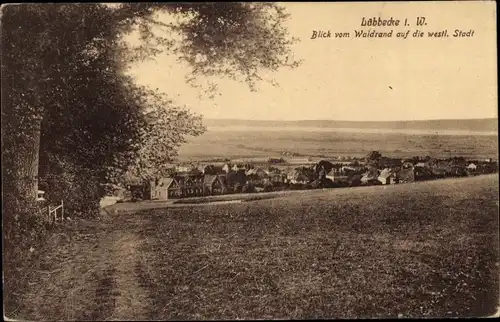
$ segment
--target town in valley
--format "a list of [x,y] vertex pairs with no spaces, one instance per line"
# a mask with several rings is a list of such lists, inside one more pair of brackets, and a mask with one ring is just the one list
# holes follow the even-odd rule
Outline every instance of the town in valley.
[[321,159],[309,157],[270,158],[258,161],[221,159],[216,162],[182,163],[172,166],[170,175],[143,182],[137,181],[129,183],[121,195],[132,200],[164,200],[215,195],[313,189],[399,184],[450,177],[463,177],[497,172],[497,161],[490,158],[482,159],[467,159],[463,157],[452,157],[445,159],[427,157],[394,158],[381,155],[378,151],[372,151],[364,158],[345,156],[327,159]]

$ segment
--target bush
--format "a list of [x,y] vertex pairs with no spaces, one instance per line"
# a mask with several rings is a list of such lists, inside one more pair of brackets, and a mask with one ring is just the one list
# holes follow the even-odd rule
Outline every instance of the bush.
[[46,191],[45,196],[51,205],[59,205],[62,201],[64,202],[65,216],[67,213],[70,217],[93,218],[98,217],[99,211],[99,203],[101,199],[106,193],[105,189],[99,184],[99,180],[86,169],[67,162],[57,161],[59,162],[51,162],[50,172],[46,171],[40,178],[40,187]]
[[115,184],[112,184],[108,183],[106,184],[102,184],[101,187],[103,188],[105,196],[122,197],[123,197],[124,193],[124,188],[121,187]]

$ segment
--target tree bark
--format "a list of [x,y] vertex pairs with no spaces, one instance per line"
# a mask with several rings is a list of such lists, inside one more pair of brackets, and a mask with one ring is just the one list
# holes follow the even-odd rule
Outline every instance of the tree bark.
[[18,197],[17,204],[14,209],[28,209],[32,207],[36,204],[38,185],[39,156],[40,150],[41,122],[39,118],[34,120],[32,125],[29,130],[24,133],[22,142],[16,142],[16,146],[14,152],[10,155],[13,159],[10,163],[14,169],[11,169],[13,175],[11,185]]

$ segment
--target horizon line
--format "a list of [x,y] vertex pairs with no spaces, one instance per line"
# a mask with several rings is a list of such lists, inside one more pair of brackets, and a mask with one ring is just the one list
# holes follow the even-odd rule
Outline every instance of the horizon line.
[[279,119],[261,119],[227,118],[222,118],[204,117],[203,115],[203,119],[208,120],[241,121],[246,121],[269,122],[290,122],[313,121],[319,121],[323,122],[327,121],[336,122],[414,122],[437,121],[465,121],[488,120],[498,120],[498,117],[480,118],[468,118],[432,119],[427,119],[389,120],[348,120],[326,119],[297,119],[293,120]]

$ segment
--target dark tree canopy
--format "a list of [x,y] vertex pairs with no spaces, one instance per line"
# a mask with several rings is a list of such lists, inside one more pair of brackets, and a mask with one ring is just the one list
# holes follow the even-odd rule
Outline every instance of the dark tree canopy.
[[[297,66],[290,56],[290,45],[295,41],[289,37],[282,23],[287,16],[279,5],[271,3],[130,3],[110,5],[91,4],[32,4],[10,5],[2,7],[2,74],[4,78],[2,89],[2,126],[17,135],[2,136],[7,164],[14,156],[25,155],[29,159],[13,162],[8,168],[13,174],[11,182],[19,182],[22,172],[38,176],[32,165],[37,163],[38,155],[27,156],[39,144],[43,175],[49,160],[60,160],[87,168],[94,175],[101,178],[132,168],[142,173],[172,159],[186,135],[197,135],[203,132],[200,119],[149,89],[139,88],[124,73],[129,64],[167,51],[175,54],[192,68],[190,82],[201,76],[226,76],[247,82],[252,88],[260,78],[259,71]],[[139,30],[141,43],[138,47],[131,47],[124,41],[124,35]],[[167,14],[175,18],[178,22],[166,22],[160,18]],[[33,190],[33,183],[28,190]]]
[[324,160],[320,160],[315,166],[315,171],[317,175],[323,168],[325,173],[329,173],[333,168],[334,166],[331,162]]

